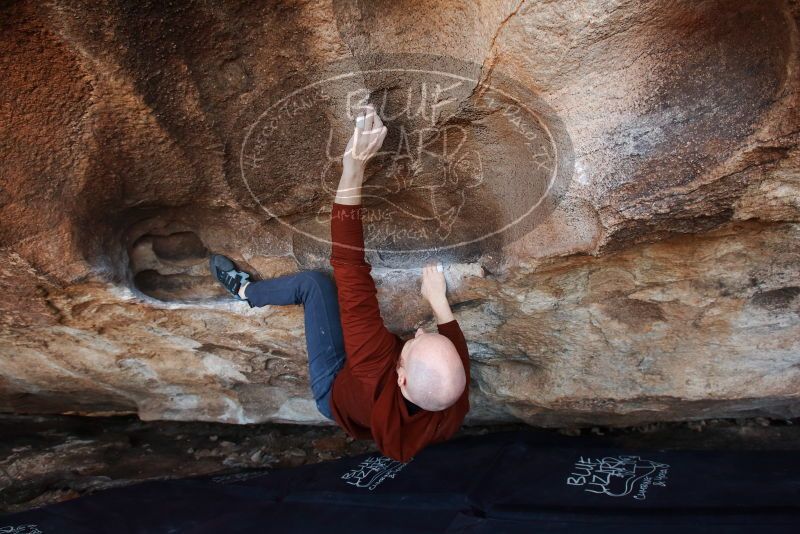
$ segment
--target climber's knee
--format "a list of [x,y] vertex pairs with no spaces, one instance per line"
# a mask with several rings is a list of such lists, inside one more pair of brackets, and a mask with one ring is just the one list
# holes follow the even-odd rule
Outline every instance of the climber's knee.
[[324,273],[317,271],[303,271],[297,274],[301,279],[300,284],[305,292],[314,292],[318,291],[323,294],[332,292],[335,296],[334,284],[330,277]]

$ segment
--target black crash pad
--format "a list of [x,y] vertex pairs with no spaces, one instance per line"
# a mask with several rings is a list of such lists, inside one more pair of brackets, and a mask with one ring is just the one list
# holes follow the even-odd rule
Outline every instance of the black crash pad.
[[427,448],[406,465],[374,454],[288,469],[248,471],[240,474],[140,483],[29,511],[0,517],[0,534],[139,533],[367,532],[572,533],[703,533],[800,532],[800,453],[789,451],[692,451],[626,450],[611,448],[590,439],[562,437],[531,430],[462,438]]

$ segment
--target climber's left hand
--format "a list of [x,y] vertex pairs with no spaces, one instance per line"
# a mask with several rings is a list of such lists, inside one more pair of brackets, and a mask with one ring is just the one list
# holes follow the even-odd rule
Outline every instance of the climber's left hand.
[[421,293],[423,297],[430,305],[438,325],[454,320],[446,295],[446,282],[444,274],[439,268],[438,264],[434,262],[427,265],[423,268],[422,273]]

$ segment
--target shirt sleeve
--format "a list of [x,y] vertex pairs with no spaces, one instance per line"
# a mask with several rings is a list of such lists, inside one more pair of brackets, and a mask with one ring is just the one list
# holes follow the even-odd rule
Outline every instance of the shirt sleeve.
[[362,216],[362,206],[353,206],[334,203],[331,215],[331,227],[332,249],[330,262],[333,268],[337,289],[345,348],[347,356],[346,363],[354,377],[374,378],[382,373],[386,366],[392,362],[396,339],[385,327],[379,308],[375,283],[371,275],[371,266],[365,261]]

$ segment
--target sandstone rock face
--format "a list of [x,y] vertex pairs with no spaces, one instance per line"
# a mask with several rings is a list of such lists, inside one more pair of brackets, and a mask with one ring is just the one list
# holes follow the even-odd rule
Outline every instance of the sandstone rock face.
[[225,253],[262,279],[303,269],[328,269],[329,209],[354,106],[368,100],[376,104],[391,129],[382,153],[370,164],[365,191],[369,255],[385,319],[399,334],[434,325],[418,294],[419,267],[432,256],[444,260],[454,309],[471,346],[471,422],[523,421],[543,425],[600,424],[754,415],[786,417],[800,414],[800,185],[797,3],[792,1],[648,2],[642,0],[434,2],[319,1],[188,3],[56,0],[47,4],[8,1],[0,6],[0,154],[0,410],[17,412],[134,413],[145,419],[323,422],[309,394],[301,308],[295,306],[254,309],[224,298],[207,273],[208,252]]

